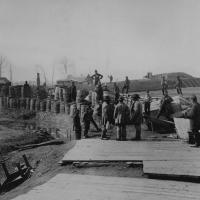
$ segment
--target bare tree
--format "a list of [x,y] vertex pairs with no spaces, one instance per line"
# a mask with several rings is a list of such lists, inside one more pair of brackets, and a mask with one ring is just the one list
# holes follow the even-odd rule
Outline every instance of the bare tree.
[[13,76],[12,69],[13,67],[11,63],[10,65],[10,70],[9,68],[10,72],[10,82],[12,83]]
[[2,77],[2,70],[3,66],[6,62],[6,57],[1,55],[0,56],[0,77]]

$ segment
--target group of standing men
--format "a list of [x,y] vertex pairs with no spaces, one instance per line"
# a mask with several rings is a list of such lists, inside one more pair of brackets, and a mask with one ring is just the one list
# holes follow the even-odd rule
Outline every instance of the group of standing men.
[[[143,120],[142,105],[140,101],[140,97],[137,93],[131,96],[131,103],[130,108],[124,101],[124,97],[120,95],[120,90],[116,83],[114,83],[114,94],[115,96],[114,107],[109,96],[103,96],[103,89],[101,86],[100,80],[104,77],[95,70],[95,73],[92,77],[94,81],[94,85],[96,86],[97,100],[98,102],[102,102],[102,104],[99,108],[100,110],[102,129],[102,133],[101,135],[102,139],[108,139],[107,132],[108,129],[107,124],[112,124],[116,125],[117,131],[116,136],[116,140],[123,141],[127,139],[127,135],[126,128],[127,124],[134,124],[136,133],[135,140],[141,140],[141,125]],[[184,117],[192,119],[192,132],[194,133],[195,137],[196,146],[200,146],[200,136],[199,132],[200,128],[200,105],[197,101],[197,98],[194,94],[191,98],[192,102],[192,108],[184,112]],[[157,117],[159,117],[164,108],[164,112],[170,114],[170,107],[166,105],[168,105],[172,102],[172,98],[168,94],[168,86],[166,78],[163,75],[161,83],[163,98],[161,102],[161,107]],[[83,118],[84,126],[84,136],[88,137],[89,126],[91,121],[94,121],[92,116],[93,112],[90,104],[85,113]],[[150,115],[150,111],[151,97],[148,89],[146,95],[144,99],[144,110],[145,114]],[[182,95],[182,88],[183,84],[181,79],[178,75],[175,86],[178,94]],[[124,85],[122,88],[122,94],[124,91],[128,94],[130,83],[128,77],[126,77]],[[97,127],[97,130],[100,131],[101,129]]]
[[130,108],[123,102],[124,100],[122,96],[119,97],[119,101],[115,108],[114,113],[115,124],[117,127],[117,140],[122,140],[122,141],[126,140],[126,125],[131,122],[135,126],[136,134],[135,140],[140,140],[141,138],[141,133],[142,115],[142,105],[140,101],[139,100],[140,98],[138,94],[135,94],[131,96],[132,100]]

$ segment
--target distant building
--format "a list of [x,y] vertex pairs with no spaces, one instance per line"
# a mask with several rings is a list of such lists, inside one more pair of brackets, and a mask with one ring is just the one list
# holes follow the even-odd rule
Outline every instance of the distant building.
[[71,83],[72,81],[80,83],[85,82],[86,82],[86,77],[82,76],[80,77],[76,77],[71,75],[67,75],[69,76],[65,79],[57,80],[56,84],[57,82],[57,85],[67,85]]

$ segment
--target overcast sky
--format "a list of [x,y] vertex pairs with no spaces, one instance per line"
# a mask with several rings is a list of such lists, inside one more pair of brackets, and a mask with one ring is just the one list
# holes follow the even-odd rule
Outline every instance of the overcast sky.
[[[35,73],[41,70],[41,65],[44,70],[48,79],[51,81],[52,77],[53,66],[55,66],[55,79],[61,78],[65,76],[64,69],[61,64],[63,58],[66,57],[71,66],[70,70],[77,75],[91,73],[96,69],[105,76],[112,73],[115,79],[123,79],[127,75],[131,78],[141,78],[148,72],[156,73],[182,71],[200,77],[200,0],[0,0],[0,54],[6,56],[9,61],[13,64],[13,76],[14,80],[23,80],[35,78]],[[6,75],[8,70],[4,68],[4,75]]]

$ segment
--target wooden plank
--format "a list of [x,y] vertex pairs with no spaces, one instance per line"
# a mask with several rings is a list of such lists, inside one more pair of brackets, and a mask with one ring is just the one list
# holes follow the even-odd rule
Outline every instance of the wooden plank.
[[180,177],[183,176],[185,177],[200,178],[200,162],[195,160],[193,161],[144,161],[143,164],[143,170],[145,174],[152,175],[167,175]]
[[177,141],[156,142],[148,141],[117,141],[111,140],[89,139],[85,139],[83,140],[77,141],[76,145],[65,155],[62,161],[64,165],[66,162],[83,161],[130,161],[159,160],[181,160],[179,161],[188,160],[200,160],[200,152],[198,148],[191,148],[188,144]]
[[175,125],[177,134],[179,137],[179,138],[187,140],[189,140],[188,131],[191,131],[191,121],[190,119],[178,118],[174,118]]
[[111,177],[100,176],[82,175],[63,174],[59,174],[46,183],[33,189],[26,194],[14,198],[14,200],[41,200],[45,199],[52,200],[64,199],[75,200],[116,200],[136,200],[140,199],[145,200],[158,200],[162,199],[167,200],[199,200],[200,195],[199,184],[170,181],[154,180],[139,178],[133,178]]

